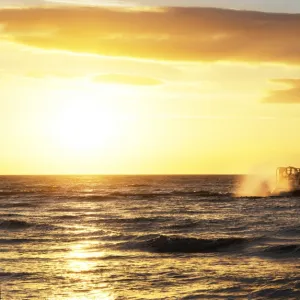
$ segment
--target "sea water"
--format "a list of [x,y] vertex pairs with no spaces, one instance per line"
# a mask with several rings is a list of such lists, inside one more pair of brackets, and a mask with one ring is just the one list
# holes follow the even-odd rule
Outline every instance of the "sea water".
[[300,197],[235,197],[234,193],[240,178],[236,176],[1,176],[0,182],[0,267],[1,299],[81,299],[280,299],[300,299]]

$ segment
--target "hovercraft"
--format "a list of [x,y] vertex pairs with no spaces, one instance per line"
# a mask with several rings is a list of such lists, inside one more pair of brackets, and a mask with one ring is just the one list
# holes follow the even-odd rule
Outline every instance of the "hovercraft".
[[297,168],[289,166],[290,167],[281,167],[277,168],[276,175],[276,186],[273,192],[271,193],[274,195],[285,195],[296,196],[300,196],[300,168]]

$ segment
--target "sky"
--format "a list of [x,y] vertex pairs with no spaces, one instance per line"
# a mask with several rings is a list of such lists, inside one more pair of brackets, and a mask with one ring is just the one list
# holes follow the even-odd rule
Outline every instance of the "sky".
[[0,174],[209,174],[246,173],[256,169],[290,165],[300,166],[298,132],[300,121],[300,1],[237,1],[233,0],[193,1],[171,1],[91,1],[0,0],[0,138],[2,142],[0,152]]
[[122,5],[129,6],[133,5],[144,6],[179,6],[202,7],[213,7],[244,10],[258,10],[267,12],[292,13],[300,12],[300,2],[296,0],[228,0],[154,0],[86,0],[0,0],[0,5],[5,6],[24,6],[43,5],[48,4],[63,5],[67,4],[72,5],[92,5],[96,6],[105,5]]

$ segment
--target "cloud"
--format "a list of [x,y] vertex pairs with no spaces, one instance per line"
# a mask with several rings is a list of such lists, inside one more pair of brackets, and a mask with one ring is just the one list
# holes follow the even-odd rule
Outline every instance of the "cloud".
[[[192,61],[224,61],[271,62],[300,64],[300,14],[282,14],[202,8],[184,8],[180,7],[149,11],[133,11],[126,9],[112,9],[96,7],[75,7],[42,7],[22,9],[6,9],[0,10],[0,21],[4,26],[2,34],[2,39],[10,39],[16,42],[45,49],[57,49],[113,56],[122,56],[149,59]],[[46,33],[41,35],[41,31]]]
[[101,0],[101,2],[98,0],[47,0],[44,2],[51,3],[52,3],[64,5],[72,5],[91,6],[110,6],[108,7],[117,6],[127,6],[136,5],[136,3],[128,1],[128,0],[123,1],[117,0]]
[[284,89],[278,89],[271,92],[269,96],[268,96],[264,99],[263,100],[264,103],[287,103],[294,104],[299,103],[300,105],[300,79],[274,79],[276,80],[272,80],[272,82],[279,83],[284,85],[287,87]]
[[45,4],[46,1],[42,0],[25,0],[27,1],[21,0],[0,0],[0,6],[3,7],[17,7],[34,6],[41,5]]
[[94,77],[94,81],[100,83],[104,83],[121,84],[128,85],[147,86],[151,86],[158,85],[162,84],[162,81],[158,80],[158,79],[147,77],[136,76],[124,74],[105,74]]

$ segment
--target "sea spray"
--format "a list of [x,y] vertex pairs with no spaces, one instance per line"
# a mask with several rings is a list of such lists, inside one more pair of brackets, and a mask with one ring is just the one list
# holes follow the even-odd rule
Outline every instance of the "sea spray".
[[275,173],[274,168],[255,168],[257,169],[252,171],[247,175],[243,176],[238,183],[236,187],[235,196],[240,197],[266,197],[270,196],[275,187],[276,183],[276,177]]

